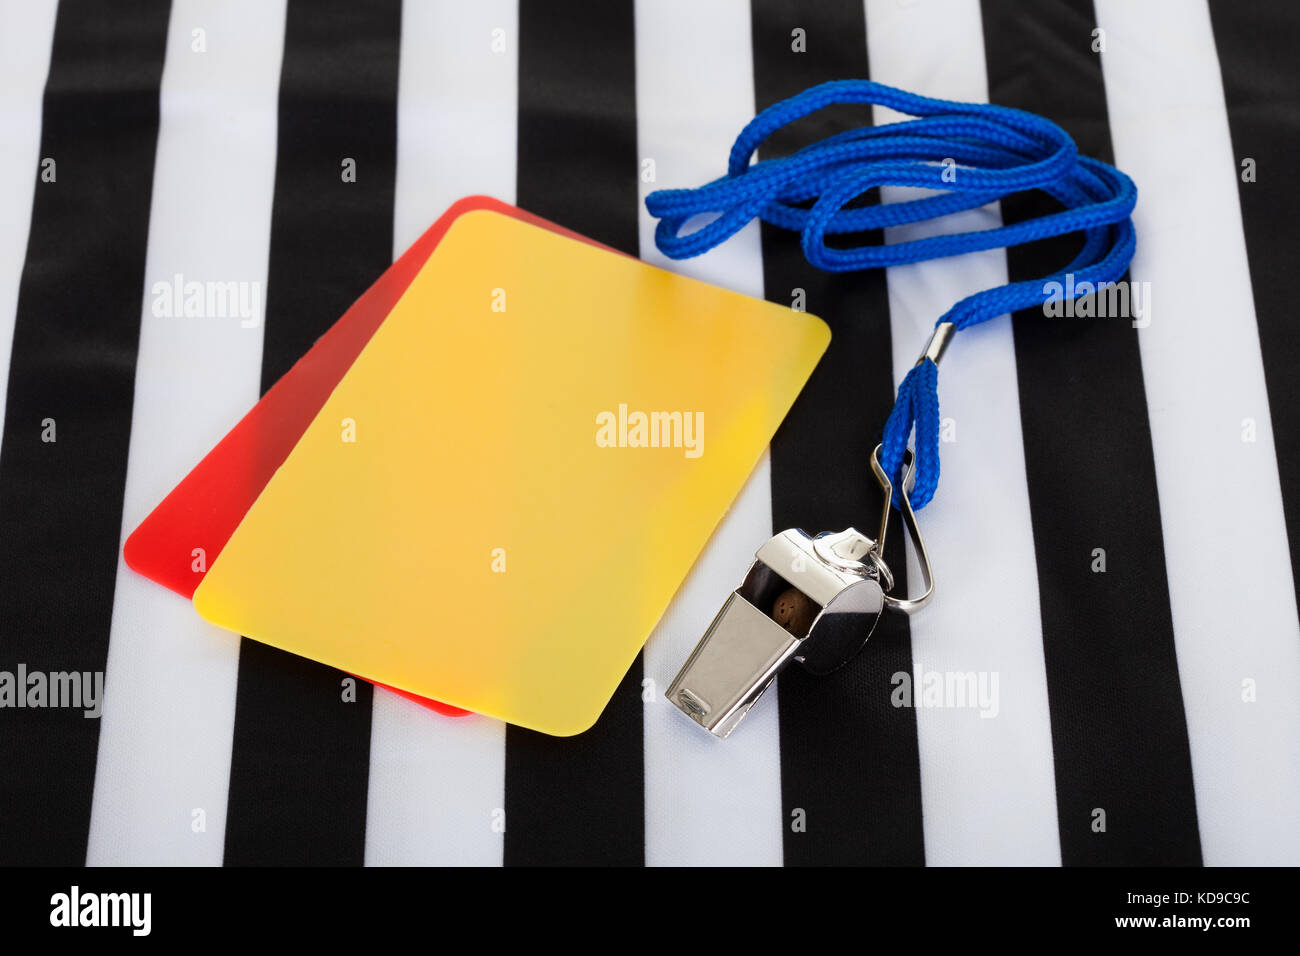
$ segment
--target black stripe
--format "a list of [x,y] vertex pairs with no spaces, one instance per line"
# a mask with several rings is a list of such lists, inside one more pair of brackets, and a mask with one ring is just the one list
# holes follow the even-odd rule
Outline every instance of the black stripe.
[[[1037,563],[1055,767],[1062,858],[1065,865],[1142,864],[1195,865],[1201,861],[1188,741],[1174,645],[1152,446],[1137,335],[1128,319],[1046,319],[1040,310],[1026,310],[1013,319],[1028,488]],[[1007,0],[983,0],[983,21],[990,96],[994,102],[1042,113],[1066,127],[1084,153],[1110,162],[1112,149],[1100,61],[1091,48],[1095,17],[1090,0],[1028,5]],[[1040,277],[1065,264],[1079,245],[1077,239],[1010,248],[1007,256],[1012,281]],[[1051,210],[1053,204],[1036,196],[1021,196],[1002,202],[1004,219],[1011,223]],[[1093,572],[1093,550],[1105,549],[1106,572]],[[1105,812],[1105,832],[1093,831],[1095,811]]]
[[[1300,404],[1294,394],[1295,371],[1300,365],[1300,324],[1295,321],[1294,270],[1300,259],[1300,194],[1290,170],[1300,152],[1300,107],[1295,92],[1299,87],[1300,18],[1295,4],[1281,0],[1265,0],[1245,8],[1211,0],[1210,11],[1222,74],[1259,335],[1297,600],[1300,604]],[[1243,182],[1241,162],[1248,158],[1255,161],[1255,182]]]
[[[44,99],[40,155],[55,160],[57,181],[37,184],[16,316],[0,468],[0,583],[0,671],[103,671],[106,663],[117,566],[159,114],[159,88],[165,53],[169,4],[136,2],[108,6],[91,0],[64,0],[59,8]],[[100,723],[76,709],[5,709],[0,712],[0,857],[5,865],[83,865],[87,846]],[[41,440],[45,419],[54,419],[54,442]]]
[[[401,6],[399,0],[359,3],[348,0],[289,0],[280,90],[277,162],[269,263],[262,388],[268,389],[391,263],[396,145],[396,107]],[[369,762],[372,687],[358,681],[355,703],[342,700],[343,673],[246,639],[241,645],[225,851],[227,865],[272,864],[359,865],[363,862]],[[355,159],[356,182],[343,182],[342,162]]]
[[[910,635],[905,617],[884,618],[862,654],[832,676],[817,679],[793,667],[778,680],[785,860],[792,865],[833,864],[919,865],[924,862],[918,746],[914,711],[890,706],[892,674],[911,671]],[[884,272],[832,275],[815,270],[804,260],[797,236],[765,226],[762,230],[765,293],[771,301],[791,305],[795,289],[805,290],[807,310],[825,319],[834,331],[830,347],[771,445],[773,520],[775,529],[798,527],[814,534],[853,525],[874,534],[882,501],[868,462],[894,399],[890,319]],[[847,0],[807,5],[788,0],[754,0],[751,8],[756,100],[760,109],[821,82],[869,75],[862,0]],[[763,155],[778,155],[848,127],[872,122],[869,109],[826,110],[771,139]],[[901,535],[894,533],[887,559],[902,589],[907,587]],[[795,52],[795,29],[802,30],[807,52]],[[853,237],[853,242],[881,241],[878,235]],[[806,824],[802,831],[793,828],[796,816]]]
[[[638,253],[638,212],[634,13],[632,0],[555,0],[547,3],[520,3],[517,202],[520,206],[633,255]],[[644,770],[641,690],[642,662],[637,658],[594,728],[574,738],[554,738],[513,726],[507,727],[505,776],[506,824],[504,858],[507,865],[590,864],[641,865],[644,861]]]

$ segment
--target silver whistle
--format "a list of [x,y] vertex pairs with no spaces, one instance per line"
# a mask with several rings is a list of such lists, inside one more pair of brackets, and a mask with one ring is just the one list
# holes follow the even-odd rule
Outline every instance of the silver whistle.
[[912,458],[908,453],[900,495],[902,517],[916,546],[926,591],[911,600],[890,596],[895,581],[883,558],[893,487],[879,462],[879,445],[872,453],[872,468],[885,493],[884,511],[876,540],[852,528],[813,537],[798,529],[783,530],[760,547],[741,585],[732,592],[667,690],[666,697],[690,718],[718,738],[728,737],[781,671],[791,661],[804,661],[812,649],[822,646],[859,646],[868,640],[884,609],[910,612],[924,606],[933,594],[933,573],[909,498],[913,476]]

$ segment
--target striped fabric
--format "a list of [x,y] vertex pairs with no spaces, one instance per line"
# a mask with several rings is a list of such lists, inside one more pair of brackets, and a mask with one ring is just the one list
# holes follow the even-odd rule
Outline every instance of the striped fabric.
[[[1300,15],[1287,0],[1054,0],[1029,5],[1008,0],[476,0],[260,0],[0,1],[0,410],[0,670],[106,671],[102,718],[71,709],[0,709],[0,864],[1245,865],[1300,863],[1300,586],[1300,401],[1292,386],[1300,355],[1291,278],[1300,255],[1300,188],[1288,165],[1300,151]],[[457,197],[489,193],[661,266],[643,196],[718,176],[734,134],[755,111],[819,81],[861,76],[929,95],[1023,107],[1059,121],[1087,153],[1117,164],[1139,183],[1139,247],[1129,278],[1149,295],[1140,321],[1016,315],[963,333],[944,364],[944,483],[922,519],[939,575],[937,601],[911,620],[893,620],[850,665],[825,679],[789,671],[724,745],[675,713],[661,693],[760,543],[780,528],[872,527],[879,504],[867,462],[898,385],[938,314],[966,293],[1039,274],[1061,261],[1064,245],[1001,250],[867,274],[827,276],[806,265],[794,236],[753,225],[709,255],[671,268],[823,316],[835,332],[829,352],[594,730],[554,739],[482,718],[450,719],[366,684],[345,702],[340,673],[204,625],[185,601],[127,570],[122,538],[403,249]],[[264,289],[256,320],[158,315],[151,289],[180,277]],[[892,116],[847,110],[817,116],[763,147],[776,156],[813,137]],[[1042,209],[1030,196],[923,227],[954,231],[1018,221]],[[983,706],[959,706],[930,686],[968,680],[992,694]],[[903,535],[893,536],[891,566],[906,568]],[[898,241],[924,233],[911,226],[866,241]]]

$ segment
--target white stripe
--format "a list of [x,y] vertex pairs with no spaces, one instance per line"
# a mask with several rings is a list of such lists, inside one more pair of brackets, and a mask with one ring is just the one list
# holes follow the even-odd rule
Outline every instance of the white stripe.
[[[56,4],[32,3],[28,0],[0,0],[0,73],[0,161],[0,207],[6,211],[0,218],[0,426],[4,422],[9,366],[20,283],[24,264],[40,158],[39,154],[42,120],[42,96],[49,67],[55,23]],[[46,188],[56,188],[56,184],[45,184]]]
[[[516,3],[500,0],[468,4],[444,0],[404,4],[398,104],[398,150],[394,252],[401,253],[455,200],[479,192],[512,203],[515,191],[518,22]],[[376,689],[373,713],[365,860],[368,865],[456,864],[497,865],[503,860],[503,837],[493,823],[504,806],[505,724],[478,716],[455,718],[442,716],[387,691]],[[505,43],[503,52],[494,52],[494,40]]]
[[[917,708],[926,860],[937,865],[1060,865],[1060,855],[1052,751],[1035,556],[1028,500],[1011,321],[1002,317],[958,335],[941,367],[940,386],[943,417],[953,419],[956,440],[941,444],[943,475],[937,497],[919,516],[938,580],[935,601],[911,620],[915,701],[927,672],[997,675],[997,716],[984,717],[979,708]],[[894,0],[866,0],[871,79],[926,95],[969,101],[987,101],[987,78],[979,0],[902,4]],[[1007,282],[1006,253],[995,250],[887,270],[896,381],[911,369],[937,318],[963,296]],[[930,224],[888,230],[887,241],[898,242],[925,234],[992,228],[1002,224],[996,204]],[[889,189],[886,201],[906,198],[905,191]],[[878,109],[877,123],[899,118]],[[920,581],[913,562],[908,581]]]
[[[782,821],[776,688],[770,689],[746,719],[742,730],[723,745],[689,722],[663,698],[663,692],[730,591],[737,586],[758,547],[772,534],[770,464],[765,455],[658,625],[645,650],[645,677],[649,681],[645,715],[646,862],[651,865],[779,865],[782,861]],[[692,0],[640,1],[636,8],[637,109],[641,199],[657,187],[693,187],[723,174],[731,141],[754,113],[749,5],[743,0],[701,3]],[[654,223],[642,205],[640,211],[640,250],[644,260],[755,296],[763,296],[760,238],[754,223],[706,257],[670,264],[653,246]],[[655,182],[645,182],[646,161],[653,161]]]
[[[123,516],[123,539],[258,398],[263,330],[260,308],[255,327],[246,328],[239,317],[155,317],[153,286],[182,274],[186,281],[258,282],[264,303],[276,153],[277,97],[285,17],[285,1],[235,0],[215,6],[198,0],[175,0],[171,14],[161,92],[161,118],[154,176],[140,339]],[[181,864],[217,865],[222,862],[238,661],[238,637],[201,622],[188,601],[133,573],[119,560],[87,862],[97,865]]]
[[[1178,663],[1189,734],[1203,858],[1207,865],[1294,865],[1300,862],[1300,829],[1294,821],[1300,795],[1300,636],[1278,474],[1238,196],[1238,158],[1233,152],[1211,22],[1206,5],[1162,0],[1138,4],[1098,0],[1097,11],[1107,42],[1103,63],[1116,159],[1140,187],[1135,219],[1139,237],[1131,278],[1152,285],[1152,319],[1138,332],[1150,416]],[[1243,700],[1245,681],[1257,683],[1257,700]],[[1255,441],[1243,441],[1246,418],[1254,421]],[[1261,171],[1261,175],[1292,176],[1289,170]]]

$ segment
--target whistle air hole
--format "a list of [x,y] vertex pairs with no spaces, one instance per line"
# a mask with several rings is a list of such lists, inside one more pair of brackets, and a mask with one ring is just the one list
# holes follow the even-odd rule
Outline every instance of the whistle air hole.
[[806,637],[821,609],[812,599],[795,587],[790,587],[778,594],[772,606],[770,617],[790,633],[799,638]]

